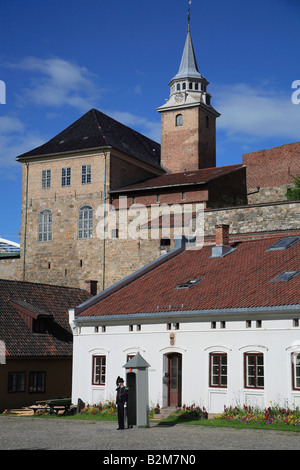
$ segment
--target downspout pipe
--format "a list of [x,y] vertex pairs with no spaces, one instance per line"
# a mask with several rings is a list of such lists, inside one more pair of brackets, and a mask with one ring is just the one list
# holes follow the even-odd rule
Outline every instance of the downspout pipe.
[[22,277],[22,281],[25,281],[25,266],[26,250],[26,246],[27,226],[27,217],[28,197],[28,188],[29,168],[29,164],[30,163],[26,162],[26,181],[25,200],[25,206],[24,225],[24,229],[23,248],[23,262]]
[[106,197],[106,158],[107,156],[105,152],[104,154],[104,187],[103,196],[104,206],[103,231],[103,235],[102,262],[102,291],[104,290],[105,286],[105,247],[105,215],[106,209],[105,211]]

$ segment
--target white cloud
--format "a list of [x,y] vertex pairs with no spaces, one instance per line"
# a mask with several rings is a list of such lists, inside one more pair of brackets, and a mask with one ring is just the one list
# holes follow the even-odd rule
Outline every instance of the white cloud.
[[[23,123],[19,118],[12,116],[0,116],[0,137],[1,141],[0,150],[0,173],[4,168],[6,177],[12,178],[13,176],[14,168],[21,168],[20,164],[15,160],[16,156],[21,154],[44,143],[43,139],[36,135],[28,134]],[[12,169],[12,173],[7,173],[8,168]]]
[[272,89],[266,85],[255,88],[243,83],[230,86],[223,86],[217,87],[213,94],[214,102],[213,104],[222,115],[217,121],[217,125],[218,129],[225,131],[228,137],[237,140],[250,139],[275,138],[282,137],[282,139],[291,141],[300,140],[300,105],[294,105],[292,102],[292,88],[289,94]]
[[132,128],[141,133],[145,135],[149,138],[157,142],[160,142],[161,136],[161,126],[160,121],[151,121],[143,117],[137,116],[129,112],[115,111],[109,110],[111,111],[104,112],[108,115],[127,126]]
[[21,120],[15,117],[7,116],[0,116],[0,132],[1,138],[4,138],[2,134],[13,133],[13,134],[21,132],[24,130],[24,126]]
[[46,59],[42,59],[34,57],[28,57],[17,63],[8,65],[31,74],[31,86],[22,90],[22,96],[19,96],[19,102],[23,104],[29,101],[38,105],[46,105],[50,107],[58,107],[66,105],[77,108],[84,112],[94,106],[96,100],[103,91],[97,88],[94,83],[95,75],[90,72],[84,67],[57,57]]

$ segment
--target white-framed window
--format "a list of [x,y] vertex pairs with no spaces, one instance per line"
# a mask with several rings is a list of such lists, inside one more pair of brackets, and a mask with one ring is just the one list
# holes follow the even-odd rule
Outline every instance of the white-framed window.
[[300,390],[300,352],[294,352],[291,357],[292,359],[292,386],[293,390]]
[[78,223],[78,237],[79,239],[83,239],[92,238],[93,236],[93,208],[88,205],[84,205],[86,206],[82,206],[79,210]]
[[209,356],[209,387],[227,388],[227,353],[212,352]]
[[106,356],[104,355],[93,355],[92,358],[92,385],[105,385],[106,381]]
[[48,170],[42,170],[42,188],[49,188],[51,185],[51,171],[50,169]]
[[50,210],[46,209],[39,213],[38,226],[38,241],[41,242],[48,241],[52,241],[52,213]]
[[82,171],[81,180],[82,184],[87,184],[91,183],[91,166],[90,164],[88,165],[83,165],[82,167]]
[[256,353],[251,352],[247,353],[244,353],[244,384],[245,388],[260,388],[260,389],[264,388],[264,357],[263,353]]
[[63,187],[72,185],[71,184],[71,168],[69,167],[65,168],[62,168],[61,177],[61,183]]

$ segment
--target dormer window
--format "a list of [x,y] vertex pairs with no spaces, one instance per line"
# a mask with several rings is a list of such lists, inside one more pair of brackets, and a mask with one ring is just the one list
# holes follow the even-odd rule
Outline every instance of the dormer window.
[[49,320],[47,318],[38,316],[36,319],[33,319],[32,328],[33,333],[45,334],[47,331],[48,322]]
[[36,306],[31,304],[24,300],[15,300],[11,299],[10,302],[13,307],[24,322],[33,333],[45,334],[48,330],[49,326],[53,320],[53,315],[47,312]]

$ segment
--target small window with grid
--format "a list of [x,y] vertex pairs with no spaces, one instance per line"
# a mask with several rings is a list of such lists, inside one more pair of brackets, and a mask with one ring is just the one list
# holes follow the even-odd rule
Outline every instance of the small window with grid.
[[61,177],[61,183],[63,187],[70,186],[71,184],[71,168],[69,167],[65,168],[62,168]]
[[50,188],[51,184],[51,170],[42,170],[42,188]]
[[87,184],[91,183],[91,165],[83,165],[82,167],[82,171],[81,180],[82,184]]

